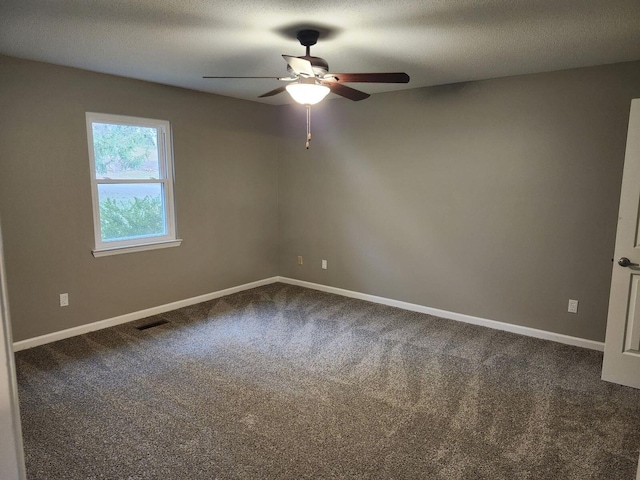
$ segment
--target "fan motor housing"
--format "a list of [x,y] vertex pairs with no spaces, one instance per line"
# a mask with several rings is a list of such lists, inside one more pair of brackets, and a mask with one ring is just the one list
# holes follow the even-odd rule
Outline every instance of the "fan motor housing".
[[[313,70],[316,76],[322,77],[326,75],[329,71],[329,66],[326,60],[320,57],[310,56],[300,56],[296,58],[298,58],[306,60],[310,62]],[[287,68],[288,72],[294,75],[295,74],[289,65]]]

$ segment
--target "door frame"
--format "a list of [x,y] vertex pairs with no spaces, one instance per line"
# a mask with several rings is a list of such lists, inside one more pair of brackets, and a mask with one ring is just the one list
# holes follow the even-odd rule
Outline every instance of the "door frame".
[[0,462],[7,479],[26,480],[26,474],[20,417],[16,373],[9,312],[1,227],[0,225],[0,357],[0,429],[3,433],[0,437]]

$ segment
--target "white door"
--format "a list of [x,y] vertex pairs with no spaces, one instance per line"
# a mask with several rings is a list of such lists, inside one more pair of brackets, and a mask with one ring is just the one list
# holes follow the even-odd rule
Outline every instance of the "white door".
[[631,108],[622,185],[609,306],[602,377],[604,380],[640,389],[640,267],[635,264],[640,264],[640,99],[634,99],[631,104]]

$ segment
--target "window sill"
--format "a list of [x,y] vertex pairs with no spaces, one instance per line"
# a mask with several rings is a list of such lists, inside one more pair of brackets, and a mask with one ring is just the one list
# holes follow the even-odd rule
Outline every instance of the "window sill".
[[119,247],[100,249],[92,250],[93,256],[97,258],[100,257],[122,254],[138,252],[142,251],[173,247],[177,247],[181,245],[183,239],[176,239],[178,240],[173,240],[151,243],[136,245],[131,245]]

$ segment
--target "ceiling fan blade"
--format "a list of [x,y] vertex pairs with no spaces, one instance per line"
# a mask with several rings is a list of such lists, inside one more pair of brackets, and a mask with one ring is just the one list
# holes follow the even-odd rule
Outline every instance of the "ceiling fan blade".
[[315,77],[315,73],[313,71],[312,65],[310,61],[296,57],[287,55],[282,55],[282,56],[296,74],[301,75],[312,78]]
[[395,72],[393,73],[330,73],[329,76],[336,78],[337,81],[341,83],[348,82],[358,82],[381,83],[408,83],[410,79],[408,74],[401,72]]
[[339,83],[333,82],[329,82],[325,84],[330,88],[333,93],[354,101],[358,101],[363,100],[369,97],[370,95],[364,92],[360,91]]
[[208,79],[276,79],[280,81],[281,77],[277,77],[257,76],[204,76],[201,78]]
[[259,96],[258,98],[261,98],[273,96],[283,92],[286,90],[286,86],[282,86],[277,88]]

